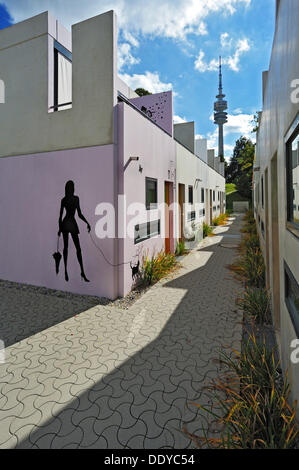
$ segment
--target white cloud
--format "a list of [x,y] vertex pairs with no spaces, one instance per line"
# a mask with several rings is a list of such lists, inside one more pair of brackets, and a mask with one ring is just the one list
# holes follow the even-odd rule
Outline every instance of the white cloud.
[[221,47],[224,48],[230,48],[232,44],[232,38],[229,38],[229,33],[226,32],[221,34],[220,39]]
[[[251,46],[248,38],[239,39],[235,42],[230,38],[228,33],[223,33],[220,37],[220,42],[222,47],[231,49],[234,48],[233,54],[222,57],[222,64],[228,66],[232,70],[239,73],[240,67],[240,59],[242,55],[250,50]],[[199,54],[194,63],[194,68],[202,73],[209,71],[216,71],[219,65],[219,61],[215,59],[210,60],[209,62],[205,61],[205,54],[203,50],[200,50]]]
[[47,10],[51,11],[68,29],[73,24],[112,9],[117,13],[120,27],[133,34],[139,33],[184,40],[190,34],[202,35],[207,33],[205,20],[210,13],[228,14],[233,15],[238,8],[250,6],[251,0],[150,0],[145,0],[90,0],[86,2],[79,0],[1,0],[7,7],[16,22]]
[[139,47],[139,41],[128,31],[124,31],[124,39],[128,42],[134,47]]
[[173,118],[174,125],[175,124],[188,122],[187,121],[185,117],[183,118],[178,115],[174,115]]
[[[243,136],[255,142],[255,134],[252,133],[253,125],[252,123],[253,115],[249,114],[237,114],[239,115],[228,114],[228,122],[224,126],[224,136],[229,143],[224,143],[224,149],[225,157],[227,158],[231,156],[235,145],[230,143],[242,136]],[[215,126],[215,131],[208,133],[206,137],[208,140],[207,144],[209,148],[218,148],[218,128],[219,127]],[[210,116],[210,120],[213,120],[213,116],[214,115]]]
[[126,73],[119,75],[122,80],[131,88],[134,90],[137,88],[141,87],[147,90],[152,93],[157,93],[171,90],[173,87],[172,83],[166,83],[161,81],[158,72],[151,72],[147,71],[143,74],[136,74],[130,75]]
[[125,65],[130,67],[131,66],[136,64],[140,62],[140,59],[133,56],[131,52],[131,45],[128,43],[123,43],[118,46],[118,69],[120,72]]
[[196,70],[203,73],[207,71],[215,71],[218,69],[219,63],[216,59],[212,59],[209,63],[205,62],[204,57],[205,57],[205,53],[201,50],[200,50],[199,54],[194,64]]
[[225,123],[224,130],[224,135],[226,136],[232,134],[236,134],[241,135],[254,140],[254,134],[252,134],[253,125],[252,121],[253,119],[253,115],[247,114],[237,114],[239,115],[228,114],[228,121],[226,125]]
[[247,38],[243,38],[245,39],[239,39],[237,42],[236,49],[234,55],[232,56],[227,57],[224,63],[228,65],[230,69],[236,72],[240,71],[239,70],[239,64],[241,55],[242,55],[250,50],[250,46],[249,42]]
[[242,114],[242,109],[240,108],[235,108],[237,109],[233,110],[233,114]]

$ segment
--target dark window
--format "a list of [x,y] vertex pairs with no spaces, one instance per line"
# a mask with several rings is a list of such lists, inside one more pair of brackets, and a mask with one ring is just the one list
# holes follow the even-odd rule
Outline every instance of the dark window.
[[146,177],[145,179],[146,183],[146,208],[147,210],[151,209],[155,209],[157,206],[157,179],[150,178]]
[[261,181],[261,195],[262,207],[264,207],[264,180],[262,176]]
[[297,128],[287,143],[286,149],[287,155],[287,163],[286,167],[287,173],[287,220],[297,229],[299,229],[299,210],[297,210],[299,201],[299,124]]
[[189,186],[189,198],[188,200],[190,204],[193,204],[193,186]]
[[201,188],[201,202],[203,203],[205,201],[204,194],[204,188]]
[[152,237],[156,236],[160,234],[160,219],[158,220],[152,221],[145,223],[136,225],[135,228],[134,239],[134,243],[136,244],[146,240]]
[[64,110],[72,107],[72,56],[71,52],[66,49],[60,44],[56,40],[54,43],[54,105],[52,108],[56,111]]
[[285,301],[290,315],[298,338],[299,336],[299,286],[297,282],[286,263],[284,263],[285,269]]
[[220,199],[220,192],[218,192],[218,202]]
[[194,221],[196,217],[196,215],[195,211],[192,211],[188,213],[188,221]]
[[213,191],[213,201],[215,201],[215,191]]

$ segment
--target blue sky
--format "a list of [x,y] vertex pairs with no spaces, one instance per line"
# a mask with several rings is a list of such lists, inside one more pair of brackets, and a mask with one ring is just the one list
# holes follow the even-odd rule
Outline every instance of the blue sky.
[[217,132],[212,120],[213,106],[218,85],[218,75],[217,64],[219,55],[223,56],[223,84],[229,107],[228,123],[225,127],[225,153],[227,158],[231,155],[235,140],[243,134],[254,139],[251,129],[252,114],[262,107],[261,73],[268,68],[274,31],[275,0],[87,0],[83,2],[79,0],[0,0],[0,29],[46,10],[50,11],[69,29],[72,24],[111,9],[116,10],[119,27],[119,75],[133,88],[141,86],[155,92],[172,89],[174,93],[174,112],[176,122],[196,121],[196,134],[208,139],[209,148],[216,146]]

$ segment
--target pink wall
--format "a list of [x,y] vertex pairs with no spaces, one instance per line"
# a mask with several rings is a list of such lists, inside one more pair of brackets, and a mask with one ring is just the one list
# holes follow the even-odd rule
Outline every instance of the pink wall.
[[164,92],[131,99],[130,101],[137,107],[141,110],[143,105],[152,115],[151,119],[163,129],[171,135],[173,134],[173,120],[172,97],[172,91],[167,91],[169,92]]
[[[86,284],[80,277],[80,269],[73,244],[70,238],[68,269],[70,278],[68,283],[64,279],[63,259],[61,262],[60,273],[56,275],[52,255],[56,248],[60,202],[64,194],[64,187],[67,180],[73,180],[75,184],[75,193],[80,197],[81,209],[92,228],[91,233],[103,250],[108,259],[115,263],[115,240],[111,239],[100,240],[95,237],[95,225],[100,216],[95,216],[95,208],[100,202],[105,201],[113,203],[115,194],[114,167],[115,158],[113,145],[20,156],[0,159],[0,211],[1,215],[0,234],[0,278],[20,282],[73,292],[115,298],[117,294],[117,271],[107,264],[92,243],[84,222],[76,217],[80,232],[80,239],[86,276],[91,282]],[[62,254],[63,246],[61,237],[60,251]]]
[[[158,203],[164,202],[164,185],[165,181],[175,182],[175,166],[176,162],[175,145],[173,139],[128,105],[121,102],[118,106],[118,123],[119,193],[126,195],[127,206],[134,202],[145,203],[145,177],[158,178]],[[147,252],[151,254],[165,248],[165,242],[161,237],[151,238],[134,246],[134,240],[127,237],[125,240],[119,240],[119,246],[120,258],[124,257],[124,261],[137,258],[138,253],[141,262],[142,255]],[[120,278],[119,285],[121,294],[127,293],[132,287],[131,269],[129,265],[125,265],[120,271]],[[144,222],[150,214],[152,220],[165,217],[153,210],[144,212],[140,219],[140,223]],[[123,169],[130,156],[139,156],[139,161],[131,161],[124,172]],[[143,167],[143,172],[139,172],[139,164]],[[129,216],[126,221],[129,222],[134,216]],[[173,239],[171,249],[174,249],[175,242]],[[172,198],[176,199],[174,194]]]

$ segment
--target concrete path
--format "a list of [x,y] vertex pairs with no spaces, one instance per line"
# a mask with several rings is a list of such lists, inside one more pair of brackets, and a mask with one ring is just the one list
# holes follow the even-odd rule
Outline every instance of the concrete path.
[[5,361],[0,367],[0,448],[146,448],[192,448],[195,444],[181,431],[184,424],[190,432],[196,432],[203,425],[194,402],[207,402],[212,398],[201,391],[201,387],[219,373],[217,361],[219,348],[240,347],[241,333],[241,319],[235,307],[235,299],[241,287],[226,268],[236,255],[229,235],[238,235],[241,219],[239,215],[230,227],[217,227],[217,236],[207,238],[182,261],[182,268],[173,275],[153,286],[127,310],[103,305],[84,305],[80,314],[79,303],[70,313],[67,299],[35,293],[31,295],[13,287],[1,296],[0,321],[0,338],[6,342]]

